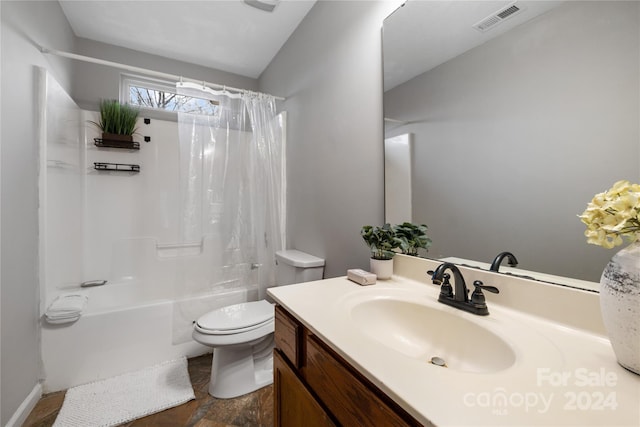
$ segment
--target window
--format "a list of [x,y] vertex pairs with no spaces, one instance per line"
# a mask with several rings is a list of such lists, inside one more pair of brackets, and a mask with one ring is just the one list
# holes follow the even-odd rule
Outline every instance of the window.
[[218,102],[182,95],[178,95],[176,92],[175,84],[170,82],[127,75],[123,75],[121,87],[121,101],[140,108],[154,111],[175,112],[185,112],[209,115],[216,115],[218,107]]

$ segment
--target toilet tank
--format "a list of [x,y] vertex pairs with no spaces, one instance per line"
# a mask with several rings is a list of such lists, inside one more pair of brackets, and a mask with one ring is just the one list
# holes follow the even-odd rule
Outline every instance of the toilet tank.
[[284,250],[276,252],[276,286],[319,280],[323,278],[325,260],[297,250]]

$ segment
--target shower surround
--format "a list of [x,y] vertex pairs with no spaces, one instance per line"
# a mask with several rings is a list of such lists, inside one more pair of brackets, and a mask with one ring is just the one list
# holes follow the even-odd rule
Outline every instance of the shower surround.
[[[40,313],[43,390],[50,392],[109,377],[181,356],[191,357],[206,353],[209,349],[191,340],[192,321],[202,314],[222,306],[259,299],[264,287],[258,260],[243,260],[238,254],[238,248],[224,243],[228,237],[220,229],[203,227],[200,235],[185,242],[181,195],[180,154],[178,122],[152,119],[148,125],[141,118],[138,124],[140,151],[96,147],[92,139],[100,135],[87,121],[96,119],[98,113],[80,110],[52,78],[43,72],[40,79],[41,123],[41,175],[40,180],[41,278]],[[88,296],[88,304],[79,320],[72,324],[54,325],[47,324],[42,315],[55,298],[65,294],[84,294]],[[141,172],[107,172],[94,170],[94,162],[138,164]],[[81,288],[80,283],[89,280],[108,280],[105,286]],[[149,142],[143,142],[143,136],[151,137]]]

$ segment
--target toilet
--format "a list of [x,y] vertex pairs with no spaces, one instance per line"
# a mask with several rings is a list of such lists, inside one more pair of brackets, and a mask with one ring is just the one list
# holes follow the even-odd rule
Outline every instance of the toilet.
[[[210,382],[208,388],[209,394],[217,398],[232,398],[246,394],[273,383],[274,305],[265,299],[222,307],[203,315],[195,322],[192,336],[194,340],[204,345],[213,347],[213,357]],[[325,260],[296,250],[284,250],[276,252],[276,286],[323,279]]]

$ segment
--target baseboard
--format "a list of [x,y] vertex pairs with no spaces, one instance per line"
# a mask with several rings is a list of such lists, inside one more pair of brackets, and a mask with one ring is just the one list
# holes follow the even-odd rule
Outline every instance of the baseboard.
[[33,389],[18,408],[11,418],[10,418],[5,427],[19,427],[23,425],[26,420],[28,416],[36,405],[42,395],[42,385],[38,382]]

